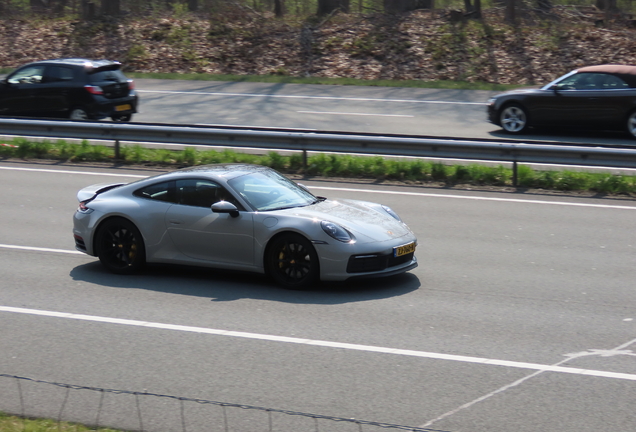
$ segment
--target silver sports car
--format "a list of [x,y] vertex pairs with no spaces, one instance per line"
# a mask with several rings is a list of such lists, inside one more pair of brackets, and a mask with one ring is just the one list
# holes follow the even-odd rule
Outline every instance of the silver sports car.
[[129,274],[139,269],[146,263],[172,263],[257,272],[270,275],[276,282],[287,288],[303,289],[318,281],[339,281],[355,278],[390,276],[408,271],[418,266],[414,254],[417,242],[413,233],[394,211],[384,205],[354,200],[333,200],[315,196],[305,188],[272,169],[262,166],[239,164],[225,164],[196,167],[159,175],[126,184],[100,184],[87,187],[78,192],[79,207],[74,216],[74,237],[77,250],[98,257],[104,266],[116,273]]

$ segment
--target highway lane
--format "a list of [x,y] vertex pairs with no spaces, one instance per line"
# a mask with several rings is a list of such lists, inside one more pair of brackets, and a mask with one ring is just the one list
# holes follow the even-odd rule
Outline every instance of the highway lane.
[[[487,98],[499,92],[487,91],[397,88],[225,82],[212,82],[140,79],[136,81],[141,99],[141,112],[134,117],[134,121],[149,122],[278,127],[353,132],[365,132],[473,138],[512,138],[485,120]],[[634,141],[618,132],[578,131],[547,131],[543,130],[519,137],[520,140],[546,140],[606,144],[622,144],[633,145]]]
[[[131,180],[150,173],[144,171],[1,163],[0,180],[5,187],[1,199],[0,267],[3,280],[0,307],[28,309],[22,313],[0,310],[0,373],[91,386],[161,393],[455,431],[585,431],[634,429],[633,405],[636,400],[635,317],[633,201],[447,190],[384,185],[303,181],[319,195],[377,200],[395,208],[419,236],[419,269],[395,279],[323,286],[308,292],[287,292],[256,276],[180,267],[152,267],[140,275],[125,278],[105,272],[94,258],[72,253],[71,216],[76,206],[75,192],[86,184]],[[145,425],[181,431],[178,405],[144,401]],[[29,385],[29,408],[57,418],[64,394]],[[133,401],[124,395],[107,398],[109,419],[121,427],[137,428]],[[81,420],[94,417],[97,397],[75,395],[64,412]],[[0,379],[0,409],[19,411],[14,382]],[[245,424],[267,425],[264,416],[242,411],[229,413],[239,430],[255,430]],[[313,424],[278,417],[286,430],[312,430]],[[33,310],[97,316],[102,322],[75,316],[34,316]],[[188,420],[192,426],[206,424],[202,412],[188,405]],[[218,420],[213,426],[224,431],[221,413],[207,406],[204,411]],[[328,423],[319,430],[350,430],[340,424]],[[255,337],[227,335],[213,331],[249,332]],[[11,245],[56,249],[52,251],[7,248]],[[112,319],[135,320],[123,325]],[[381,352],[364,350],[371,345]]]

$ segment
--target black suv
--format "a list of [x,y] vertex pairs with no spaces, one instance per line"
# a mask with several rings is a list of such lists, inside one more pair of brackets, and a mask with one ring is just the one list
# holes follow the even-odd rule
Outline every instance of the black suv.
[[9,116],[50,117],[63,117],[75,120],[101,119],[109,117],[115,121],[130,121],[133,113],[137,112],[138,100],[133,81],[126,78],[120,69],[121,63],[108,60],[95,61],[86,59],[72,58],[33,62],[20,67],[0,82],[0,115]]

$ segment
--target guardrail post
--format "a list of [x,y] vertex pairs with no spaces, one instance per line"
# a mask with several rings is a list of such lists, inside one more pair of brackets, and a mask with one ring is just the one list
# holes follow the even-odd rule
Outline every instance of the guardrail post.
[[121,141],[117,140],[115,142],[115,160],[120,160],[120,142]]
[[517,161],[513,161],[513,165],[512,170],[513,171],[512,178],[512,182],[514,187],[517,187],[518,185],[518,170]]
[[302,151],[303,170],[305,172],[306,172],[308,164],[308,159],[307,152],[304,148]]

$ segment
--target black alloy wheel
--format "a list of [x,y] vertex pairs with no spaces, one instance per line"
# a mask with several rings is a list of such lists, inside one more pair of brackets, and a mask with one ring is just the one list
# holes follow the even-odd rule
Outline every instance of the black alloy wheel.
[[71,120],[88,120],[91,118],[90,117],[87,111],[83,108],[79,107],[75,107],[70,111],[69,118]]
[[132,118],[132,114],[125,114],[121,115],[115,115],[111,117],[112,120],[116,122],[130,122]]
[[318,281],[319,277],[319,267],[318,256],[311,242],[301,235],[292,233],[288,233],[275,238],[268,249],[268,255],[266,256],[267,268],[269,275],[279,284],[288,289],[304,289],[309,287]]
[[636,109],[629,114],[627,119],[626,126],[627,131],[630,136],[630,138],[636,138]]
[[102,264],[112,272],[118,274],[132,274],[145,265],[145,248],[142,237],[139,231],[132,222],[121,218],[113,218],[104,222],[97,233],[96,240],[97,254]]

